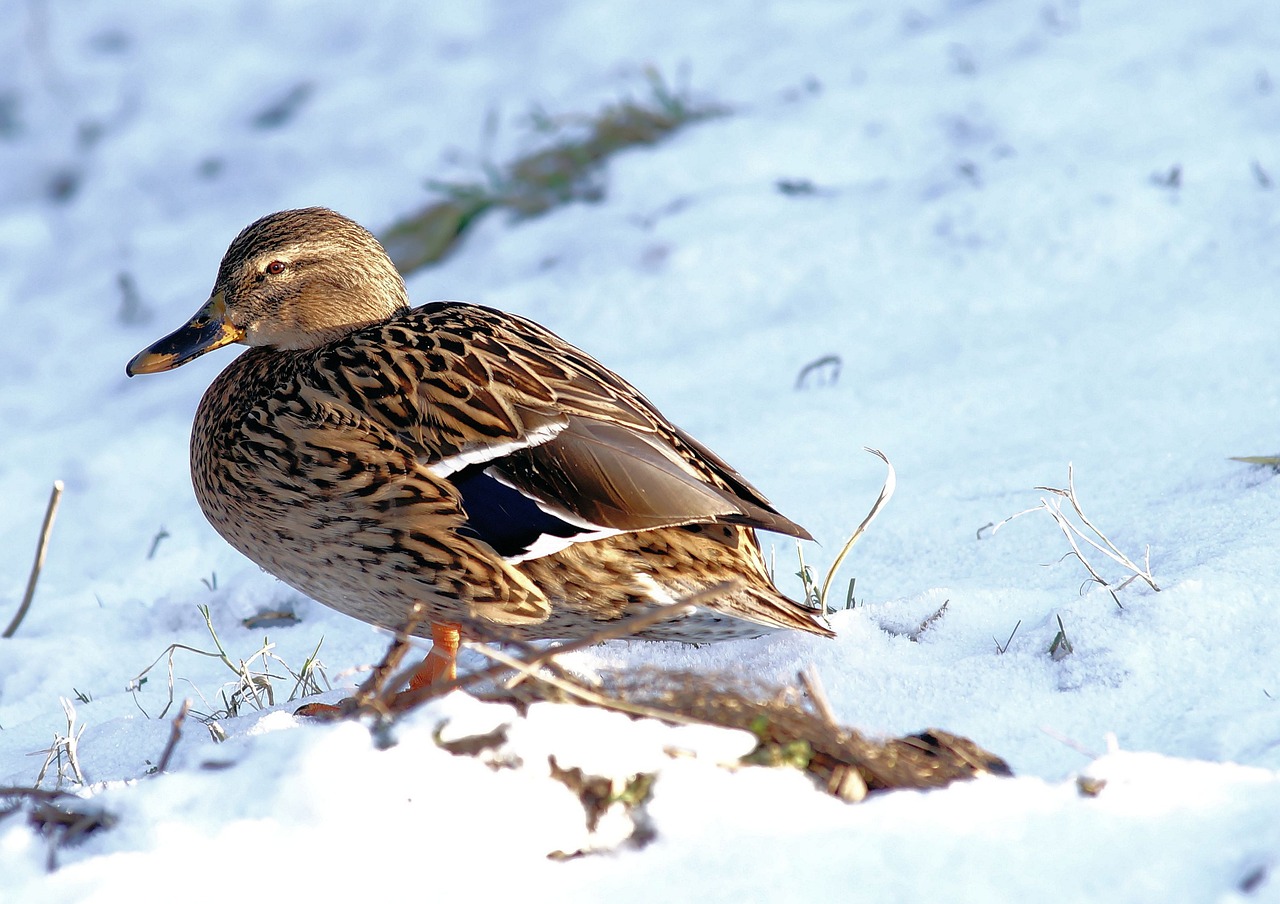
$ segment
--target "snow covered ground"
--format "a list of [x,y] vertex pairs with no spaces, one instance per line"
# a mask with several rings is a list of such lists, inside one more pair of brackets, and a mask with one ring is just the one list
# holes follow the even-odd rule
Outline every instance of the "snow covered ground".
[[[604,900],[1280,901],[1280,478],[1227,457],[1280,452],[1280,11],[1268,0],[1198,3],[975,0],[698,4],[676,2],[399,4],[11,2],[0,26],[0,628],[19,603],[51,481],[67,486],[34,607],[14,638],[0,641],[0,785],[31,785],[73,701],[83,775],[117,823],[46,863],[47,845],[18,817],[0,820],[0,901],[226,899],[252,893],[331,901],[407,890],[413,898]],[[380,751],[360,724],[300,725],[286,705],[224,721],[222,744],[189,720],[167,774],[145,778],[169,738],[162,663],[136,697],[125,686],[173,643],[212,649],[198,605],[205,605],[232,657],[249,657],[267,636],[295,668],[318,643],[331,675],[379,659],[387,637],[302,598],[232,552],[203,521],[190,491],[185,450],[192,410],[229,350],[160,377],[126,380],[123,363],[203,302],[227,242],[268,210],[322,203],[379,230],[428,201],[427,178],[468,178],[537,145],[529,111],[589,112],[623,95],[645,96],[648,65],[734,111],[610,164],[604,203],[565,207],[535,221],[485,220],[447,263],[410,279],[414,299],[459,298],[505,307],[546,324],[634,381],[675,421],[725,456],[819,539],[804,555],[820,574],[878,493],[884,468],[861,447],[883,448],[898,469],[898,493],[847,564],[859,605],[832,617],[838,640],[779,636],[702,648],[619,642],[576,656],[575,664],[736,670],[786,682],[813,663],[841,720],[876,734],[944,727],[1005,756],[1018,775],[843,805],[788,770],[718,768],[751,746],[735,733],[664,727],[595,711],[536,706],[527,720],[456,695],[417,712]],[[555,863],[545,855],[586,844],[582,807],[545,767],[547,757],[605,775],[658,771],[649,813],[657,838],[645,849]],[[1085,574],[1045,511],[978,536],[979,529],[1038,503],[1037,485],[1064,486],[1069,462],[1087,515],[1128,555],[1149,558],[1158,586],[1079,592]],[[501,771],[440,749],[431,735],[444,718],[457,737],[511,722],[508,748],[525,766]],[[175,691],[208,712],[230,674],[217,661],[179,651]],[[843,360],[838,382],[795,388],[799,370],[824,354]],[[248,630],[241,619],[273,607],[298,613],[295,626]],[[798,596],[793,547],[778,543],[780,581]],[[1060,616],[1073,651],[1049,656]],[[1078,774],[1107,782],[1095,797],[1078,792]],[[949,600],[917,642],[905,636]],[[702,754],[673,760],[668,745]]]

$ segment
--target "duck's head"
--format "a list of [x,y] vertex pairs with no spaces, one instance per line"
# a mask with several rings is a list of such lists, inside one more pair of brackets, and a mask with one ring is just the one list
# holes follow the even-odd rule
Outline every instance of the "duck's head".
[[129,362],[125,371],[130,375],[171,370],[207,352],[231,343],[297,350],[317,347],[362,327],[387,320],[406,309],[409,303],[403,281],[378,240],[356,222],[323,207],[275,212],[256,221],[238,235],[224,254],[210,298],[186,324],[142,351]]

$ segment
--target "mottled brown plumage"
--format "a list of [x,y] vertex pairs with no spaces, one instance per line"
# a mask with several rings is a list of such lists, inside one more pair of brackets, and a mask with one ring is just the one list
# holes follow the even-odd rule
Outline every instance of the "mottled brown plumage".
[[526,638],[577,638],[632,612],[735,578],[739,588],[702,607],[697,614],[649,629],[645,637],[702,642],[790,628],[831,636],[812,611],[780,595],[769,580],[754,531],[758,528],[809,538],[724,461],[664,418],[637,390],[589,356],[529,320],[476,305],[440,302],[409,310],[404,284],[375,238],[357,224],[331,211],[315,208],[269,214],[236,237],[221,263],[211,299],[188,324],[134,357],[129,374],[167,370],[230,341],[250,345],[211,385],[197,410],[192,437],[192,472],[197,499],[215,530],[250,559],[306,595],[373,624],[398,628],[420,602],[430,622],[461,624],[464,635],[494,624]]

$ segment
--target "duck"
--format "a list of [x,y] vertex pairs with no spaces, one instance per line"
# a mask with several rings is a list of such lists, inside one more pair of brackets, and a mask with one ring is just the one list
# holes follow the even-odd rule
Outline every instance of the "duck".
[[458,645],[468,639],[584,639],[620,620],[701,593],[699,606],[637,632],[639,638],[700,644],[785,630],[835,636],[817,611],[782,594],[770,578],[757,530],[811,541],[809,532],[785,516],[722,458],[667,419],[631,384],[579,348],[529,319],[477,304],[441,300],[411,308],[405,283],[378,239],[356,222],[327,208],[313,207],[264,215],[237,234],[220,262],[210,297],[185,324],[138,353],[126,366],[128,376],[169,371],[228,344],[248,346],[210,384],[195,413],[189,446],[194,497],[214,530],[244,556],[305,596],[370,624],[430,638],[433,643],[413,686],[455,680]]

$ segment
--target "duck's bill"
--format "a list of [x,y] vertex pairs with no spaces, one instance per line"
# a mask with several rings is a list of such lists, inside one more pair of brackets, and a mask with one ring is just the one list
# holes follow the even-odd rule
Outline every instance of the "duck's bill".
[[179,329],[157,341],[136,355],[127,365],[126,372],[129,376],[167,371],[180,366],[208,352],[244,338],[244,332],[227,321],[224,294],[217,292]]

